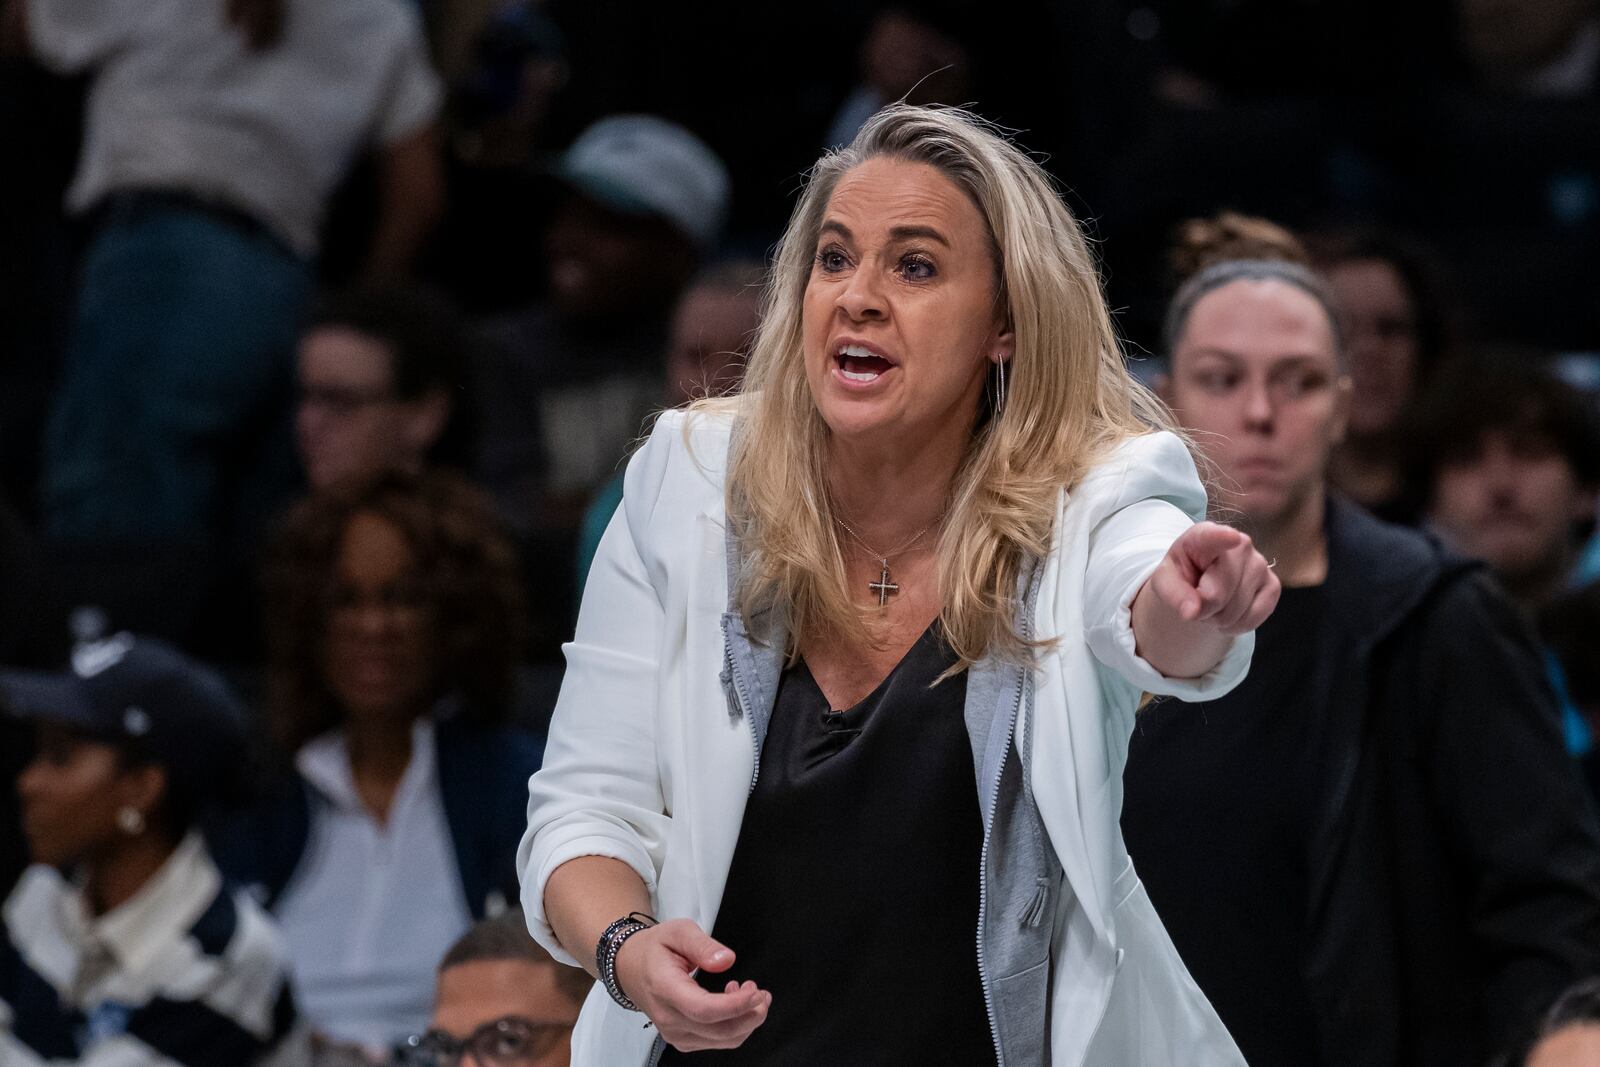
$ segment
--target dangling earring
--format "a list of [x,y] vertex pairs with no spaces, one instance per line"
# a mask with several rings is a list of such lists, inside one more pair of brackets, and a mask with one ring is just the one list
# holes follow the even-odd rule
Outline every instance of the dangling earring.
[[144,832],[146,823],[143,814],[136,808],[130,805],[122,808],[117,812],[116,821],[119,829],[130,836],[137,836]]
[[1005,367],[1007,360],[997,362],[998,394],[995,410],[997,414],[1005,407],[1007,391]]

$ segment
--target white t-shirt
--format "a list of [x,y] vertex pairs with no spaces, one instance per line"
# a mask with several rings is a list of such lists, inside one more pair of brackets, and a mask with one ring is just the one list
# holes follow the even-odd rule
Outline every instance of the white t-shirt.
[[67,196],[68,207],[80,212],[119,188],[177,189],[251,213],[304,255],[314,254],[327,199],[359,151],[370,143],[389,144],[416,132],[437,117],[442,95],[439,78],[430,67],[417,14],[402,0],[287,0],[285,29],[277,45],[251,52],[241,32],[227,20],[225,0],[26,0],[30,47],[41,62],[62,73],[93,72],[80,164]]

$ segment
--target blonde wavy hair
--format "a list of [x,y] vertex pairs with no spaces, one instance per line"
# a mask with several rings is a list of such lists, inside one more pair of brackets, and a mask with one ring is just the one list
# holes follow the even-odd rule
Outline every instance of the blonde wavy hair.
[[727,514],[742,555],[734,601],[753,634],[765,609],[781,606],[791,659],[810,635],[871,643],[874,635],[850,596],[825,465],[827,430],[808,388],[802,348],[802,307],[824,213],[841,175],[869,159],[884,158],[931,165],[966,193],[988,224],[1000,301],[1016,337],[1003,407],[995,411],[986,396],[953,484],[937,547],[943,635],[965,668],[990,653],[1023,663],[1042,642],[1028,639],[1015,626],[1017,585],[1025,560],[1047,553],[1062,488],[1074,485],[1090,466],[1127,438],[1174,426],[1164,405],[1127,373],[1091,251],[1077,223],[1041,167],[985,121],[964,110],[898,104],[874,114],[849,146],[826,154],[812,169],[775,255],[741,397],[697,403],[694,410],[736,413],[726,487]]

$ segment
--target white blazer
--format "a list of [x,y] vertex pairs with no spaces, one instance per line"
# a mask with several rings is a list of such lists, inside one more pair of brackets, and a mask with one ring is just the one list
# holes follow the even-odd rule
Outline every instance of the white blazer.
[[[575,857],[598,854],[627,862],[646,883],[658,917],[687,917],[712,930],[756,767],[750,725],[732,714],[721,681],[724,653],[721,619],[729,600],[724,521],[724,476],[731,422],[669,411],[627,467],[623,505],[607,528],[589,577],[541,769],[530,781],[529,826],[518,852],[524,909],[534,937],[564,963],[578,962],[556,941],[543,905],[545,882],[558,866]],[[1167,679],[1136,654],[1128,605],[1178,535],[1205,512],[1205,494],[1188,451],[1174,435],[1158,433],[1128,441],[1063,496],[1053,549],[1044,564],[1032,632],[1060,639],[1034,666],[1029,783],[1070,892],[1059,894],[1051,949],[1049,1061],[1057,1065],[1242,1065],[1234,1043],[1183,965],[1132,868],[1119,828],[1126,746],[1142,691],[1197,700],[1218,697],[1245,676],[1254,636],[1238,637],[1222,662],[1202,679]],[[597,984],[585,1004],[572,1037],[575,1067],[630,1067],[647,1063],[656,1033],[639,1014],[622,1010]]]

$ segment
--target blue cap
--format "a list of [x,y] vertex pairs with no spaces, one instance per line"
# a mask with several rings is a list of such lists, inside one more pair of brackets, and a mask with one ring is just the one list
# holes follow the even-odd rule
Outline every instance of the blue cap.
[[0,688],[12,713],[19,718],[60,723],[107,742],[132,748],[166,769],[170,788],[198,802],[221,799],[236,792],[245,773],[247,747],[244,709],[220,675],[163,642],[120,633],[108,638],[79,645],[73,654],[71,671],[56,673],[13,671],[0,674]]

